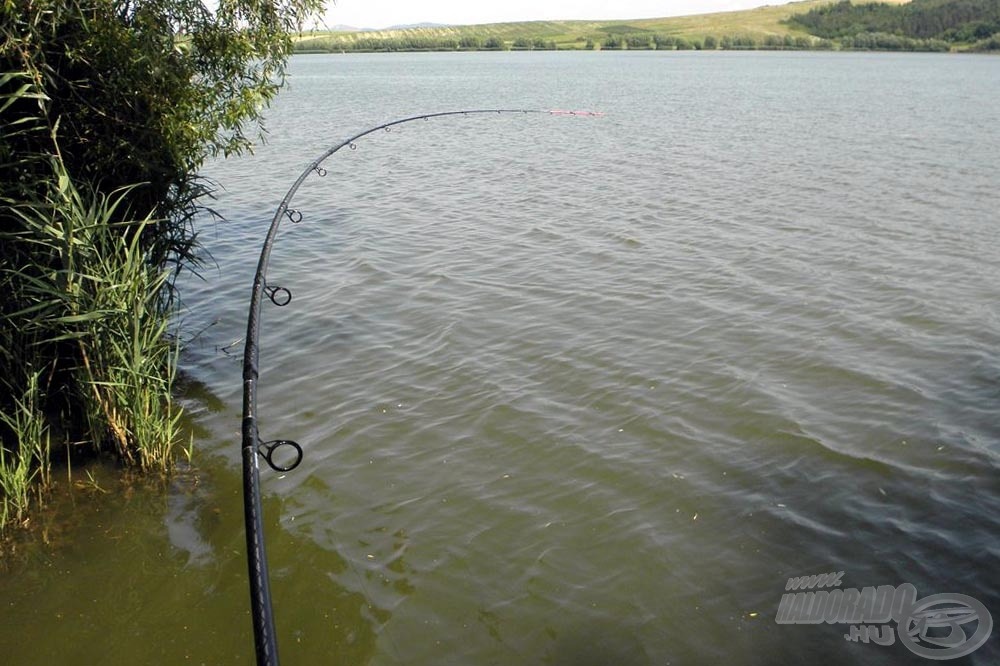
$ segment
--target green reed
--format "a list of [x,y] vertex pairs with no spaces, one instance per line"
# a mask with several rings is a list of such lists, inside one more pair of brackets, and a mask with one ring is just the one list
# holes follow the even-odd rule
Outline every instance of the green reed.
[[3,413],[5,447],[0,458],[0,487],[3,493],[2,525],[24,517],[33,484],[49,482],[49,440],[54,429],[78,448],[112,452],[125,461],[148,470],[168,470],[179,433],[181,410],[171,397],[180,350],[170,324],[174,306],[170,291],[170,271],[150,255],[154,250],[143,239],[157,223],[155,219],[127,220],[128,188],[106,195],[74,186],[58,158],[52,162],[53,176],[47,194],[32,201],[0,202],[6,223],[0,233],[4,256],[0,269],[0,291],[8,295],[8,305],[0,314],[0,387],[10,397],[26,386],[27,394],[12,401],[14,413]]
[[0,447],[0,525],[0,532],[8,523],[24,521],[30,505],[32,490],[42,492],[50,483],[50,435],[48,425],[39,405],[39,373],[34,373],[27,379],[27,391],[23,397],[15,401],[15,409],[10,413],[0,414],[0,420],[16,434],[17,450],[11,451]]

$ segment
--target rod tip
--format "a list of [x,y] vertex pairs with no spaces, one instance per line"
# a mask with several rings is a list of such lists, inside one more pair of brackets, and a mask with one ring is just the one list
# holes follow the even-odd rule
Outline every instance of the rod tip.
[[578,116],[599,117],[603,117],[605,113],[596,111],[551,109],[546,112],[552,115],[567,115]]

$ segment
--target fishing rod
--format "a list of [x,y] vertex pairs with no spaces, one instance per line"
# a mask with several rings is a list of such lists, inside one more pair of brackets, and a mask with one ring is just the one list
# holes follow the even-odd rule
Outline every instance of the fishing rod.
[[328,173],[321,165],[325,160],[343,148],[357,149],[356,140],[379,131],[389,131],[395,126],[416,121],[449,116],[485,114],[539,114],[577,116],[602,116],[599,112],[531,109],[476,109],[423,114],[391,121],[360,132],[327,150],[304,169],[281,201],[272,219],[263,244],[253,284],[249,309],[243,365],[242,460],[244,511],[250,592],[257,666],[278,666],[278,656],[263,530],[258,456],[262,457],[271,469],[278,472],[287,472],[296,468],[303,459],[302,447],[292,440],[282,439],[264,442],[259,436],[257,420],[257,387],[259,379],[259,342],[261,306],[265,295],[276,306],[282,307],[291,303],[292,295],[288,288],[268,283],[266,276],[271,252],[281,221],[285,218],[296,224],[303,220],[303,212],[290,207],[291,201],[304,181],[311,175],[324,176]]

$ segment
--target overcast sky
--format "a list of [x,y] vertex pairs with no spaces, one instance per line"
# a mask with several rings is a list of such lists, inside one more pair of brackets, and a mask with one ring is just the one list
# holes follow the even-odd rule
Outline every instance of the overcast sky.
[[695,14],[751,8],[767,4],[778,5],[787,3],[781,0],[505,0],[337,0],[328,4],[326,24],[377,28],[422,22],[461,24],[530,20],[643,18]]

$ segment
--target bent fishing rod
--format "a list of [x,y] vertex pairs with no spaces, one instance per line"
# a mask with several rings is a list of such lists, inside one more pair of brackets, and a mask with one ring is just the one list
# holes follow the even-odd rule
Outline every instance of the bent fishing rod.
[[258,456],[262,457],[271,469],[278,472],[287,472],[296,468],[302,460],[303,452],[299,444],[291,440],[282,439],[264,442],[259,436],[257,418],[257,388],[259,380],[259,341],[261,308],[265,294],[275,306],[283,307],[290,303],[292,296],[287,288],[268,283],[266,276],[271,252],[281,221],[285,218],[296,224],[303,220],[302,212],[290,206],[292,199],[304,181],[313,174],[322,178],[328,172],[321,166],[325,160],[343,148],[357,149],[356,140],[379,131],[389,131],[395,126],[416,121],[450,116],[486,114],[540,114],[574,116],[601,116],[599,112],[529,109],[474,109],[417,115],[385,123],[360,132],[327,150],[304,169],[281,201],[272,219],[262,247],[251,293],[243,364],[242,462],[244,511],[252,618],[257,666],[278,666],[278,652],[270,591],[268,567],[264,541]]

